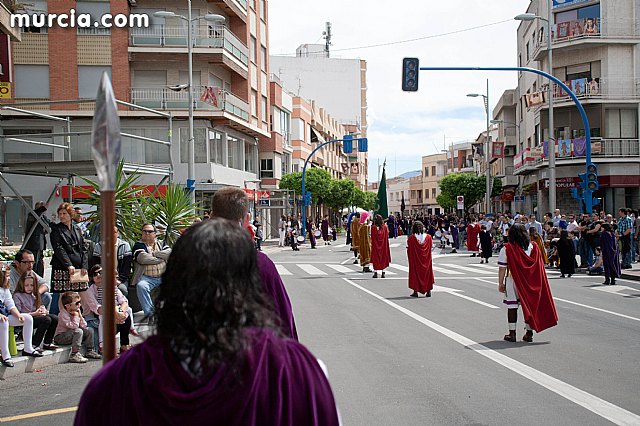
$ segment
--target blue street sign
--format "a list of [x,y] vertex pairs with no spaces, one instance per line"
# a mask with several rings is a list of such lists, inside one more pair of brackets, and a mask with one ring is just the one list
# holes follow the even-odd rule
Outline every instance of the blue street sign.
[[259,206],[264,207],[269,207],[270,205],[270,199],[259,199],[258,202],[259,202]]
[[514,202],[525,202],[526,197],[523,195],[518,195],[514,196]]

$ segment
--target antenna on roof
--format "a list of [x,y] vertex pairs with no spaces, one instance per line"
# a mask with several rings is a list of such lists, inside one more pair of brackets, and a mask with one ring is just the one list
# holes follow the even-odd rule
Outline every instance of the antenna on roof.
[[323,37],[325,40],[325,49],[326,57],[329,58],[330,56],[330,46],[332,45],[331,40],[332,36],[331,29],[331,24],[330,22],[326,22],[326,29],[323,33]]

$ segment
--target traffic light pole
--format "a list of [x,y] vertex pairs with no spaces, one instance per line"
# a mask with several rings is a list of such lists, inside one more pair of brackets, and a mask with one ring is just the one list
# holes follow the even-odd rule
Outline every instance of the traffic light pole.
[[[306,199],[306,190],[305,183],[306,169],[309,162],[313,155],[321,148],[329,144],[338,142],[342,142],[346,140],[351,141],[358,141],[362,140],[366,141],[366,138],[344,138],[327,141],[317,146],[309,155],[305,161],[303,168],[302,175],[302,180],[301,184],[302,188],[302,214],[301,235],[306,238],[306,206],[311,205],[311,201]],[[358,152],[364,152],[363,150]],[[309,202],[307,205],[307,200]]]
[[[586,157],[585,172],[588,176],[592,165],[591,156],[591,134],[588,119],[585,111],[578,99],[568,86],[565,85],[561,80],[546,72],[537,69],[526,67],[420,67],[419,71],[518,71],[534,73],[545,77],[561,86],[565,92],[569,95],[576,105],[582,118],[583,124],[585,129],[586,149],[585,153]],[[585,207],[587,213],[591,213],[593,208],[593,191],[587,184],[583,192],[583,199]]]

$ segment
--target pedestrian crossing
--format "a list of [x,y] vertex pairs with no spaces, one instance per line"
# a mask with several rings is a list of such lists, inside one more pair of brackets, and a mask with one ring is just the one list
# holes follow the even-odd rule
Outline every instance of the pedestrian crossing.
[[[314,263],[302,263],[285,262],[281,263],[275,263],[276,269],[281,276],[332,276],[350,274],[360,274],[363,268],[358,264],[353,264],[349,262],[348,264],[313,262]],[[486,277],[496,276],[498,272],[498,268],[497,264],[458,265],[453,263],[434,263],[433,268],[436,278],[452,278],[475,277],[481,276]],[[407,275],[409,270],[407,265],[391,263],[385,272],[385,276],[394,276],[402,277]]]

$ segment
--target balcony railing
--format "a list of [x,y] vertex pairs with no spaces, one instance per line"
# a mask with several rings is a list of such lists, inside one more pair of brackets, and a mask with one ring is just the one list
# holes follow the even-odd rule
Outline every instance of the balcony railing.
[[[640,79],[632,77],[614,79],[606,78],[600,78],[590,79],[584,78],[564,82],[579,99],[631,99],[640,98]],[[569,94],[558,85],[554,83],[553,88],[554,100],[570,99]]]
[[[246,45],[230,31],[227,27],[219,25],[211,26],[194,26],[192,38],[193,47],[200,48],[222,48],[228,52],[245,65],[248,65],[248,49]],[[130,31],[130,46],[136,46],[187,47],[188,33],[187,27],[182,26],[151,25],[146,28],[132,28]]]
[[[608,138],[591,138],[591,158],[627,158],[640,159],[640,139],[622,138],[618,139]],[[518,173],[528,167],[537,167],[548,161],[545,151],[541,146],[533,149],[525,149],[525,151],[517,154],[514,160],[514,165],[513,172]],[[584,142],[580,143],[575,140],[561,140],[556,148],[556,161],[571,160],[585,160],[584,146]]]
[[[194,110],[225,111],[242,119],[248,122],[249,114],[249,105],[237,96],[226,90],[222,90],[216,87],[196,86],[193,92],[193,104]],[[188,95],[186,91],[175,92],[167,88],[131,88],[131,98],[133,104],[161,110],[185,110],[189,108]]]

